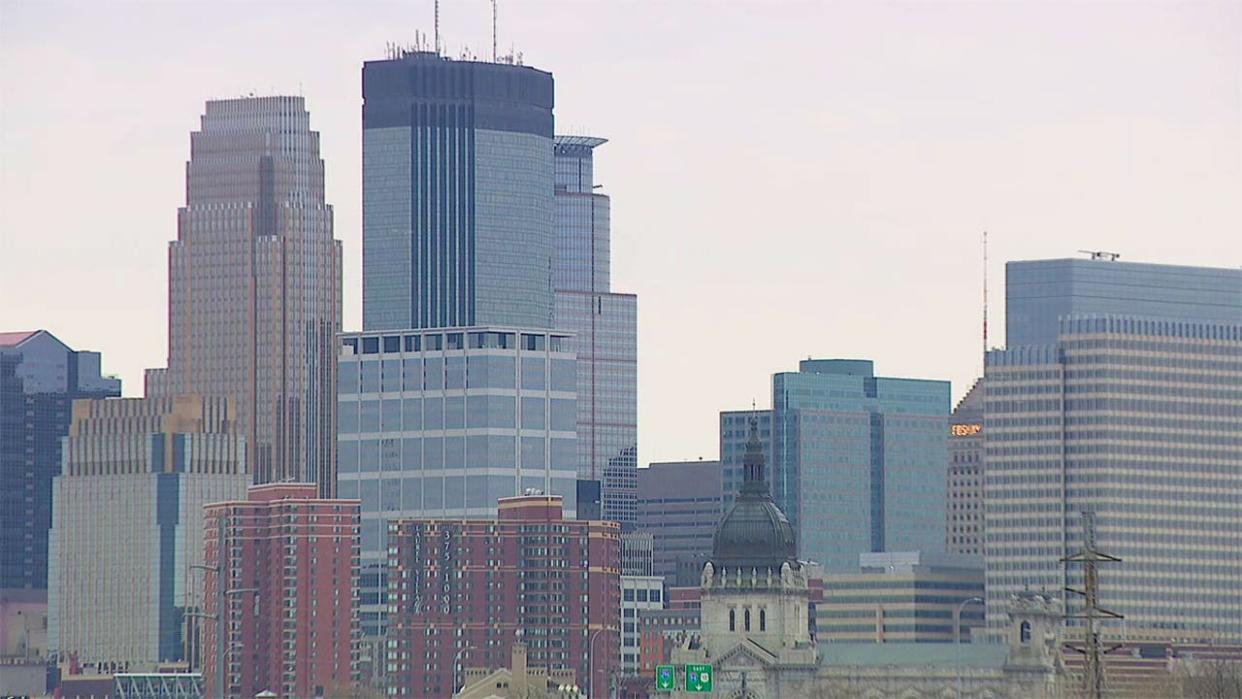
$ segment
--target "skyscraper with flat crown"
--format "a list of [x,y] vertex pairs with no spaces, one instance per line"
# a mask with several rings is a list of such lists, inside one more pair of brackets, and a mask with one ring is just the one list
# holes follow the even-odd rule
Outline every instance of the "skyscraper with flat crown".
[[363,70],[363,329],[379,330],[486,325],[551,328],[553,308],[553,75],[521,65],[450,60],[432,52],[398,51],[390,59],[365,62]]
[[186,205],[178,211],[178,235],[169,250],[169,367],[166,378],[168,392],[234,397],[241,434],[246,435],[249,469],[257,483],[290,480],[318,483],[322,495],[330,495],[335,487],[335,382],[334,335],[341,330],[341,245],[333,236],[332,210],[324,198],[324,164],[319,155],[319,134],[311,130],[303,97],[271,96],[208,101],[200,130],[191,134],[191,158],[187,165]]

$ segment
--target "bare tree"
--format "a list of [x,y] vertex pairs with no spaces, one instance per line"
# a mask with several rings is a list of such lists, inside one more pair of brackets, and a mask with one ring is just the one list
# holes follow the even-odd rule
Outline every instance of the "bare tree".
[[1182,692],[1184,699],[1242,699],[1242,661],[1222,659],[1188,662],[1181,679]]
[[343,683],[327,687],[324,694],[324,699],[384,699],[383,693],[378,689],[370,687],[351,685],[347,683]]

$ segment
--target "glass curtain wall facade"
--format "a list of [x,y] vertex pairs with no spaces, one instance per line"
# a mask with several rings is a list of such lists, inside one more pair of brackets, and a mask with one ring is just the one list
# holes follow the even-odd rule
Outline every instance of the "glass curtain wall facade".
[[120,397],[121,380],[100,375],[100,354],[73,350],[47,331],[0,333],[0,588],[48,589],[48,532],[51,525],[53,478],[61,472],[62,438],[69,432],[73,399]]
[[567,342],[577,357],[576,380],[578,400],[576,418],[578,449],[576,461],[578,479],[600,482],[601,519],[620,522],[625,531],[632,530],[637,518],[637,388],[636,299],[635,295],[556,291],[556,327],[575,333]]
[[169,251],[169,362],[164,391],[235,398],[239,424],[248,444],[249,470],[257,483],[287,480],[318,483],[325,497],[335,488],[334,337],[341,328],[341,245],[333,236],[332,209],[324,199],[324,164],[319,155],[319,134],[311,130],[303,97],[277,96],[208,101],[200,130],[191,134],[191,158],[187,165],[186,205],[178,211],[178,234]]
[[74,402],[72,427],[64,443],[64,471],[55,480],[52,528],[50,534],[49,643],[63,658],[72,654],[83,664],[115,663],[132,671],[151,671],[160,663],[195,659],[194,625],[187,613],[202,610],[202,573],[191,568],[203,563],[203,508],[207,503],[244,497],[248,484],[244,438],[235,431],[236,409],[230,399],[184,396],[136,399],[82,400]]
[[1125,617],[1128,630],[1157,630],[1181,637],[1217,635],[1238,642],[1242,627],[1242,512],[1237,498],[1242,486],[1242,325],[1112,316],[1062,317],[1057,343],[988,352],[986,373],[985,494],[988,623],[995,629],[1005,624],[1005,601],[1025,588],[1054,590],[1082,586],[1081,566],[1066,567],[1059,559],[1081,549],[1081,512],[1094,511],[1097,548],[1123,560],[1099,566],[1100,603]]
[[1242,306],[1242,271],[1235,269],[1195,267],[1089,259],[1055,259],[1009,262],[1006,266],[1006,327],[1008,348],[1057,342],[1060,318],[1073,315],[1106,314],[1216,322],[1238,322]]
[[352,333],[342,335],[338,370],[339,458],[339,496],[362,500],[362,619],[364,632],[372,636],[382,629],[386,522],[398,518],[495,518],[498,498],[516,496],[531,490],[561,497],[568,516],[574,516],[576,499],[575,358],[564,333],[502,327],[476,327],[400,333]]
[[366,62],[363,68],[363,328],[369,330],[499,325],[550,329],[553,315],[552,269],[554,252],[553,205],[553,75],[520,65],[451,60],[430,52],[400,51],[392,59]]
[[950,384],[945,381],[876,377],[869,360],[804,360],[798,372],[778,373],[773,376],[773,451],[775,455],[775,498],[796,530],[800,558],[821,563],[827,572],[847,572],[856,568],[859,553],[887,551],[944,551],[947,429],[950,406]]
[[578,357],[578,478],[599,483],[602,518],[620,522],[625,532],[634,529],[637,513],[637,297],[633,295],[610,292],[610,197],[597,192],[593,176],[593,150],[607,141],[603,138],[561,135],[555,141],[556,253],[553,268],[556,327],[575,333],[571,343]]

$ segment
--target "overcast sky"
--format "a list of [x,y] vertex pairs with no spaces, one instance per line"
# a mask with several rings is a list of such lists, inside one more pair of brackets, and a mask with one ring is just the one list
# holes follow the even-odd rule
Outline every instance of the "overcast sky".
[[[557,131],[609,138],[597,152],[596,178],[612,198],[613,290],[639,294],[640,462],[717,457],[717,411],[770,404],[770,376],[809,356],[873,358],[881,375],[949,379],[959,398],[981,369],[982,230],[990,231],[992,344],[1003,344],[1003,261],[1072,256],[1080,249],[1118,250],[1124,260],[1236,267],[1242,264],[1242,2],[970,2],[966,3],[552,2],[501,0],[499,44],[555,75]],[[174,238],[190,141],[206,100],[247,94],[303,93],[322,144],[337,236],[345,243],[345,330],[361,328],[360,75],[363,60],[383,57],[385,45],[432,29],[432,2],[60,2],[0,0],[0,330],[48,329],[76,349],[102,350],[105,370],[122,376],[126,395],[140,395],[142,368],[166,364],[167,243]],[[448,54],[491,55],[490,1],[443,0],[440,24]]]

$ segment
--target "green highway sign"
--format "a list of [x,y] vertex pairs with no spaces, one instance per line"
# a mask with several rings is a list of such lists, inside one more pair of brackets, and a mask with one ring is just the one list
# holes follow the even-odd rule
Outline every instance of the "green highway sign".
[[656,681],[655,688],[659,691],[671,691],[675,690],[675,682],[676,674],[674,665],[658,665],[656,668]]
[[711,693],[713,690],[713,682],[712,669],[711,665],[703,664],[688,664],[686,667],[686,679],[685,688],[687,692]]

